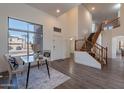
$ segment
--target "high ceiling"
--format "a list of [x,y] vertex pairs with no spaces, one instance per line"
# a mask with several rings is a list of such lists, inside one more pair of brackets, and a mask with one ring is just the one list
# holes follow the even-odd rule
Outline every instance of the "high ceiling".
[[[93,16],[93,20],[98,23],[102,21],[101,20],[113,18],[117,17],[117,14],[119,9],[118,4],[114,3],[84,3],[86,4],[82,4],[83,5],[91,12]],[[26,4],[28,5],[35,8],[45,12],[53,16],[57,16],[56,17],[61,15],[69,10],[74,7],[78,5],[82,5],[80,4],[82,3],[30,3]],[[60,11],[60,13],[57,13],[56,10],[59,9]],[[92,10],[92,7],[95,7],[95,10]]]
[[[120,8],[119,5],[120,4],[112,3],[95,3],[89,4],[91,3],[87,4],[84,4],[88,10],[92,13],[93,19],[95,21],[99,23],[100,22],[103,20],[107,19],[116,18],[118,16],[118,12]],[[92,7],[96,8],[94,9],[96,10],[92,10]]]
[[[43,11],[53,16],[59,16],[66,12],[72,8],[80,4],[78,3],[29,3],[27,4],[33,7]],[[56,10],[59,9],[60,11],[60,13],[57,13]]]

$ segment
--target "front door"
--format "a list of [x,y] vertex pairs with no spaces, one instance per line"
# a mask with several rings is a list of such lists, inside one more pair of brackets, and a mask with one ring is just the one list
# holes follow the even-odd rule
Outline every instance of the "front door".
[[53,39],[53,60],[63,59],[63,38],[61,36],[57,36],[55,35]]

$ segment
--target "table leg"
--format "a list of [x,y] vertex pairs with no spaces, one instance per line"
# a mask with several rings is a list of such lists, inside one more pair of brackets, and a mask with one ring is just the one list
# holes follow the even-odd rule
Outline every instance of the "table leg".
[[27,76],[26,83],[26,89],[28,86],[29,77],[30,69],[30,63],[29,61],[28,68]]
[[45,60],[48,73],[49,79],[50,77],[50,75],[48,63],[47,59]]
[[23,66],[25,64],[23,60]]
[[39,70],[39,61],[37,61],[38,68]]

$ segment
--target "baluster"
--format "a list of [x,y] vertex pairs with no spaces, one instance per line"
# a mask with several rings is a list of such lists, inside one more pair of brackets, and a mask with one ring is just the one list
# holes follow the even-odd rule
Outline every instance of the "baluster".
[[101,60],[103,63],[103,47],[101,47]]
[[101,62],[100,55],[100,49],[98,47],[99,53],[99,59]]
[[75,52],[76,50],[76,39],[75,41]]
[[106,46],[106,65],[107,63],[107,57],[108,55],[107,54],[108,50]]

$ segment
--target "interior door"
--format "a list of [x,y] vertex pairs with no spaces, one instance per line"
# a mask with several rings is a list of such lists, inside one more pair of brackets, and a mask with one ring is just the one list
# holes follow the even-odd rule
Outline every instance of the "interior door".
[[54,36],[53,41],[53,60],[63,59],[63,38],[60,36]]

